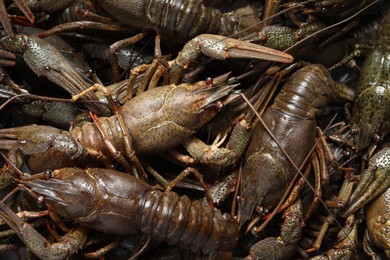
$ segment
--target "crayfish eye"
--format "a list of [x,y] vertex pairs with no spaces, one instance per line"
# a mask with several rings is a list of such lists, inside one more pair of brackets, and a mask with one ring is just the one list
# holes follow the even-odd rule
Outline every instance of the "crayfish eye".
[[52,170],[46,169],[48,170],[45,170],[43,175],[45,180],[48,180],[54,177],[53,176]]
[[268,209],[264,208],[265,207],[259,206],[257,205],[255,209],[256,212],[261,216],[265,216],[269,213]]
[[39,195],[41,196],[38,196],[37,200],[38,204],[42,204],[45,203],[46,199],[45,196]]
[[346,157],[350,157],[351,156],[351,152],[346,150],[343,150],[342,154]]
[[45,201],[46,203],[46,197],[42,195],[39,195],[37,198],[37,204],[38,208],[42,209],[42,208],[46,207]]
[[372,137],[372,138],[374,141],[374,142],[378,143],[377,142],[381,141],[381,137],[376,133],[374,133]]
[[222,110],[224,106],[223,102],[219,100],[215,102],[215,106],[218,110],[219,112],[222,111]]
[[357,128],[352,128],[351,131],[352,136],[353,135],[357,135],[359,131],[358,130]]
[[209,77],[207,78],[206,78],[205,82],[208,87],[212,87],[213,85],[213,78]]

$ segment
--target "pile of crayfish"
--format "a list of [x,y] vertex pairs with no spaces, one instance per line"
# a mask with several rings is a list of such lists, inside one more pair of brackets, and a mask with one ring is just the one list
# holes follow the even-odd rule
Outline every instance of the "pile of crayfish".
[[0,259],[83,259],[87,258],[130,259],[390,259],[390,4],[383,0],[254,1],[138,0],[76,0],[40,1],[24,0],[0,1]]

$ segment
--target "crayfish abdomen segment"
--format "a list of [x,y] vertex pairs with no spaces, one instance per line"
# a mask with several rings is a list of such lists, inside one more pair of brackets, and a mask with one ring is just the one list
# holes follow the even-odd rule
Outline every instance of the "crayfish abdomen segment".
[[90,122],[85,123],[82,127],[75,127],[71,132],[71,134],[75,140],[82,144],[83,147],[96,151],[100,151],[107,156],[110,156],[110,152],[104,142],[104,138],[105,138],[109,139],[119,151],[124,152],[124,136],[117,118],[117,116],[113,116],[109,117],[99,117],[98,121],[105,134],[105,137],[102,136],[95,124]]
[[221,18],[222,14],[219,10],[207,7],[198,1],[190,0],[167,1],[155,0],[134,0],[130,1],[118,0],[114,1],[104,0],[98,0],[99,5],[109,13],[121,21],[132,26],[142,29],[153,29],[167,39],[174,39],[178,41],[183,42],[198,35],[206,32],[211,33],[218,33],[221,26]]
[[201,250],[205,254],[215,250],[229,251],[233,249],[236,243],[238,236],[238,224],[229,214],[224,214],[207,204],[204,204],[199,200],[193,202],[186,196],[179,197],[176,193],[170,192],[151,191],[146,195],[138,221],[138,227],[142,233],[149,234],[155,239],[160,241],[166,240],[168,244],[176,244],[182,247],[190,247],[193,252]]

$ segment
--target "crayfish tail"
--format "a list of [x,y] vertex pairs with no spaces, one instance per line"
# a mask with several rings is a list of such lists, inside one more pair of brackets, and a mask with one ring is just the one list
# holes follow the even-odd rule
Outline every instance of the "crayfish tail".
[[172,192],[151,191],[147,195],[143,204],[143,208],[139,216],[138,227],[143,233],[148,234],[159,241],[166,240],[168,244],[176,244],[182,247],[189,247],[193,252],[201,250],[205,254],[215,250],[228,251],[233,250],[238,238],[238,223],[228,214],[223,214],[218,210],[213,208],[207,204],[204,204],[199,200],[191,202],[189,198],[185,196],[180,196]]

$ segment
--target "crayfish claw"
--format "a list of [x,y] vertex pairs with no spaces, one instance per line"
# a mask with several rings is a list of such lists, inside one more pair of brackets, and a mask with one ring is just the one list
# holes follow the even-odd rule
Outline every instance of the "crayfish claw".
[[73,229],[68,233],[62,237],[61,241],[53,244],[47,245],[47,240],[39,233],[29,224],[25,222],[16,215],[9,206],[4,204],[0,204],[0,218],[4,220],[15,232],[16,234],[31,251],[41,259],[64,259],[68,256],[71,255],[85,243],[87,238],[87,231],[83,228],[78,227]]
[[350,202],[346,207],[341,214],[343,217],[347,217],[354,213],[369,202],[376,198],[390,187],[390,159],[390,146],[385,146],[372,157],[369,163],[369,167],[365,171],[363,176],[351,196]]
[[82,148],[78,144],[68,132],[50,126],[34,125],[4,129],[0,129],[0,148],[8,150],[14,150],[19,149],[25,154],[35,154],[44,152],[53,147],[55,150],[63,152],[70,156],[74,156],[80,153]]
[[201,34],[193,39],[184,46],[182,51],[176,60],[181,63],[184,64],[194,59],[201,53],[214,59],[224,60],[228,58],[243,58],[265,60],[280,62],[290,63],[293,61],[293,57],[289,54],[273,49],[252,43],[247,42],[219,35],[207,34]]
[[285,220],[283,224],[281,229],[281,233],[279,237],[268,237],[260,241],[253,245],[250,249],[250,259],[287,259],[291,257],[296,252],[297,248],[297,242],[301,239],[302,235],[302,229],[301,224],[303,216],[302,209],[302,205],[300,199],[292,205],[287,209],[284,215]]
[[265,60],[273,61],[278,62],[290,63],[293,61],[293,57],[289,54],[270,48],[255,44],[239,40],[218,35],[207,34],[203,34],[193,39],[197,39],[197,43],[200,46],[202,53],[206,55],[215,59],[239,58],[243,58]]
[[207,34],[202,34],[190,40],[187,44],[185,44],[181,52],[179,53],[172,66],[170,74],[171,74],[170,83],[176,83],[179,81],[177,77],[182,74],[185,69],[188,68],[189,63],[197,59],[202,54],[207,56],[213,59],[222,60],[229,58],[240,58],[264,60],[279,62],[290,63],[293,61],[293,57],[289,54],[283,52],[259,45],[219,35]]

